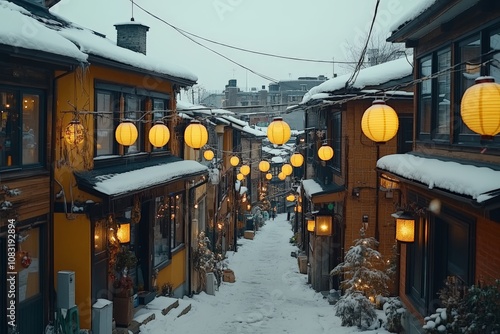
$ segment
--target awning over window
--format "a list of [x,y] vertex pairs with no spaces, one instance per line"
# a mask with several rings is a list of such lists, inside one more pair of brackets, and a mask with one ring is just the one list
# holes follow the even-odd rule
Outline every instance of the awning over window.
[[307,198],[315,204],[335,202],[343,201],[345,191],[345,187],[335,184],[328,185],[324,185],[312,179],[307,179],[302,181],[302,187]]
[[204,174],[208,174],[208,168],[205,166],[193,160],[185,160],[172,156],[156,159],[111,166],[109,167],[74,173],[79,188],[90,193],[106,197],[117,197],[122,195],[131,194],[150,188],[164,185],[174,181]]

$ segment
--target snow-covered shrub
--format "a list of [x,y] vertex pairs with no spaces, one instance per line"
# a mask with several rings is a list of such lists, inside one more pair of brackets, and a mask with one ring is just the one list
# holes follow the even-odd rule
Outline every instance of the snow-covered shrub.
[[373,304],[364,296],[359,292],[352,292],[342,296],[337,303],[335,307],[336,309],[336,316],[341,317],[341,326],[356,326],[362,329],[368,329],[377,319]]
[[385,299],[385,301],[383,305],[383,309],[386,316],[387,320],[384,326],[389,332],[399,333],[403,330],[402,323],[402,318],[406,311],[402,303],[398,297],[390,297]]

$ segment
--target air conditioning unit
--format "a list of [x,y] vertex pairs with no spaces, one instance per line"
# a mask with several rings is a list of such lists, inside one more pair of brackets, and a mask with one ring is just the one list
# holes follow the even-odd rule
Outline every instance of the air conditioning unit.
[[211,272],[206,274],[206,293],[210,295],[215,295],[215,291],[217,290],[218,284],[217,280],[214,273]]
[[75,301],[75,271],[58,271],[57,290],[57,308],[64,309],[68,310],[76,306]]

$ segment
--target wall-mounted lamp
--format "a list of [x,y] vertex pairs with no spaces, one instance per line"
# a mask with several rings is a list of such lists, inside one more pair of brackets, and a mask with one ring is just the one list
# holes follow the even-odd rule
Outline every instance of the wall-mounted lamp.
[[360,194],[360,188],[356,187],[354,188],[353,188],[352,192],[352,196],[355,197],[359,198]]
[[314,232],[315,228],[315,220],[311,218],[307,218],[307,228],[308,232]]
[[117,231],[117,235],[118,241],[122,244],[131,242],[130,241],[130,222],[122,222],[123,223],[120,223]]
[[332,227],[333,218],[330,214],[326,213],[319,212],[319,213],[315,215],[315,234],[318,236],[331,236],[333,233],[333,225]]
[[402,242],[411,243],[409,242],[414,242],[415,234],[415,221],[414,217],[407,212],[401,211],[392,214],[392,217],[396,218],[396,240]]

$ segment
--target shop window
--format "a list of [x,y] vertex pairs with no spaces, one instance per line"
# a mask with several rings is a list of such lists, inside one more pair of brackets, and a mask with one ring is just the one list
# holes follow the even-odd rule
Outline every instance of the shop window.
[[43,94],[21,90],[9,89],[0,88],[0,169],[27,168],[40,165],[42,161],[41,152],[44,146],[42,139],[46,138],[45,137],[41,106],[42,106]]
[[153,230],[154,239],[153,246],[153,266],[155,267],[169,260],[170,256],[169,233],[168,218],[167,220],[168,210],[168,198],[160,197],[155,197],[155,214]]

